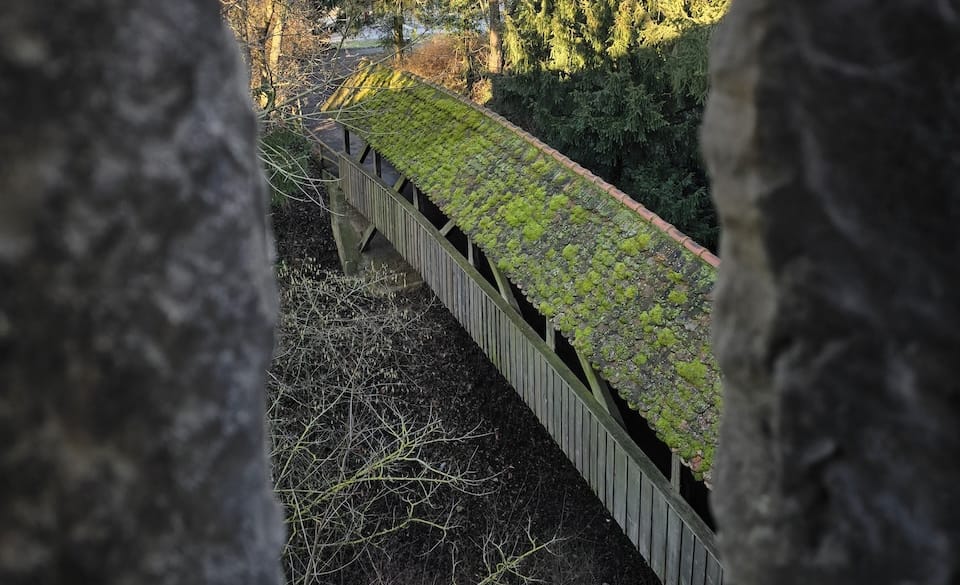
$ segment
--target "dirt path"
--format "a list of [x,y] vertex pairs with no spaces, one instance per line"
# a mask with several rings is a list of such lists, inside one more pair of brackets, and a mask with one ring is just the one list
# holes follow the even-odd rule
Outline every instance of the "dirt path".
[[[534,542],[554,544],[522,561],[517,571],[552,584],[657,584],[655,577],[579,475],[530,412],[462,328],[426,288],[422,288],[390,301],[417,318],[416,327],[387,334],[404,347],[398,366],[404,377],[391,396],[413,417],[435,413],[447,431],[455,435],[480,434],[480,438],[448,446],[437,456],[450,458],[451,464],[467,464],[484,475],[496,475],[486,494],[459,498],[455,507],[456,525],[438,545],[431,530],[406,530],[383,552],[390,558],[371,572],[360,569],[313,582],[456,583],[477,583],[490,573],[491,551],[498,545],[520,555]],[[326,213],[316,205],[294,203],[273,216],[280,258],[290,264],[309,264],[319,275],[340,271]],[[505,574],[497,583],[520,583],[519,578]],[[372,301],[365,310],[376,311],[381,304]]]

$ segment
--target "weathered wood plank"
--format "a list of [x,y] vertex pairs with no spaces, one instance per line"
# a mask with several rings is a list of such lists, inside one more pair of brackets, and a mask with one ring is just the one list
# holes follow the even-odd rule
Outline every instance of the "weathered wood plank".
[[607,439],[605,430],[595,417],[593,431],[593,452],[595,460],[595,464],[593,468],[594,486],[595,492],[603,503],[607,505],[605,485],[606,481],[606,447]]
[[679,585],[680,579],[680,561],[682,545],[682,525],[679,517],[673,509],[668,507],[667,520],[666,556],[665,577],[663,581],[663,585]]
[[615,473],[613,503],[613,515],[614,519],[625,533],[627,528],[626,521],[626,506],[629,489],[628,485],[629,475],[629,470],[626,453],[618,443],[614,443],[614,465]]
[[633,461],[628,459],[627,470],[627,481],[626,498],[625,521],[624,530],[627,536],[639,550],[639,524],[640,506],[642,483],[642,476],[638,466]]
[[708,585],[721,585],[722,581],[721,568],[719,563],[715,556],[708,552],[707,551],[706,568],[706,576],[705,583]]
[[695,538],[692,532],[688,526],[682,525],[682,539],[679,581],[680,585],[690,585],[692,580]]
[[707,552],[702,542],[696,539],[694,543],[693,564],[691,580],[691,585],[705,585],[706,573],[706,562]]
[[653,519],[651,529],[651,546],[650,565],[662,582],[666,576],[666,545],[668,528],[667,521],[667,511],[668,507],[665,499],[662,494],[656,491],[652,495]]
[[586,452],[589,448],[589,439],[583,441],[588,435],[588,430],[590,422],[587,409],[582,403],[578,401],[575,407],[576,413],[576,455],[577,453],[576,464],[577,468],[586,479],[587,462]]
[[615,501],[617,472],[616,465],[616,444],[613,438],[605,430],[606,440],[607,438],[606,459],[607,471],[605,484],[607,495],[606,500],[608,509],[613,516],[615,509]]
[[640,511],[639,534],[639,550],[641,554],[649,563],[651,558],[652,536],[653,524],[652,507],[654,486],[648,476],[644,476],[642,480],[642,489]]
[[554,402],[554,408],[555,430],[554,437],[558,444],[562,447],[561,443],[564,432],[564,420],[563,399],[566,393],[564,390],[561,377],[551,365]]

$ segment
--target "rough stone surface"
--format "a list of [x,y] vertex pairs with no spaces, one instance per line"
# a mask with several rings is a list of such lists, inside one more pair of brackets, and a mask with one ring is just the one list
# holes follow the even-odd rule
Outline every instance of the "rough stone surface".
[[255,121],[246,96],[245,74],[213,0],[6,0],[0,10],[0,475],[0,582],[5,585],[74,583],[121,584],[272,584],[280,581],[278,556],[283,537],[279,511],[270,493],[264,429],[262,388],[271,350],[276,306],[264,188],[256,166]]
[[725,398],[715,498],[727,582],[740,585],[956,583],[960,577],[960,508],[955,501],[960,471],[954,460],[960,451],[960,380],[954,370],[960,351],[960,244],[960,2],[929,2],[736,0],[712,47],[712,87],[704,133],[704,146],[724,231],[715,315],[715,346],[725,375]]

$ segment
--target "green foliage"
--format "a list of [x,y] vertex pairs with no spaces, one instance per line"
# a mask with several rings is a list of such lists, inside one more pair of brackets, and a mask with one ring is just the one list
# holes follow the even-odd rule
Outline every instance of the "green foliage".
[[715,249],[718,231],[717,220],[707,188],[707,178],[699,156],[698,133],[707,87],[707,46],[713,25],[725,12],[730,0],[558,0],[551,3],[521,3],[507,19],[505,47],[513,75],[494,79],[492,107],[618,187],[704,245]]
[[260,155],[264,164],[266,177],[269,185],[271,206],[285,205],[289,198],[302,198],[304,190],[312,190],[318,171],[311,155],[311,143],[304,135],[302,130],[285,126],[278,126],[263,135],[260,142]]

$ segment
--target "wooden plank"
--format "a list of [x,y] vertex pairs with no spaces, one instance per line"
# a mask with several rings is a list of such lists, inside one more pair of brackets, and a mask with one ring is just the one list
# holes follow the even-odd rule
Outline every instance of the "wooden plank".
[[605,485],[606,481],[606,446],[607,440],[606,431],[595,417],[594,432],[594,447],[595,465],[593,469],[595,491],[602,502],[607,505]]
[[583,439],[585,435],[583,428],[584,424],[589,424],[589,419],[586,418],[586,410],[582,403],[578,401],[574,404],[575,422],[575,434],[574,441],[576,458],[575,463],[576,468],[583,474],[584,472],[584,453],[585,447],[583,443]]
[[639,548],[639,522],[642,476],[639,468],[635,462],[628,458],[627,471],[627,482],[626,499],[625,522],[624,530],[628,538]]
[[706,577],[705,581],[706,585],[721,585],[721,568],[717,559],[711,553],[707,552],[706,567]]
[[652,505],[654,487],[649,477],[644,476],[642,480],[642,488],[640,509],[639,532],[639,542],[638,547],[641,554],[650,564],[651,560],[652,532],[653,528]]
[[682,525],[682,539],[679,581],[680,585],[691,585],[692,579],[694,552],[695,538],[691,530],[687,525]]
[[619,444],[614,443],[615,475],[613,502],[614,500],[613,513],[614,519],[625,533],[627,528],[626,521],[626,507],[629,488],[628,489],[629,470],[626,453]]
[[547,374],[547,362],[537,351],[537,369],[540,373],[540,410],[542,414],[540,420],[547,432],[553,435],[553,421],[552,417],[553,413],[549,406],[553,403],[553,398],[550,392],[550,380]]
[[693,564],[691,581],[691,585],[705,585],[706,573],[706,562],[707,552],[702,542],[697,538],[694,543]]
[[453,220],[449,220],[448,222],[441,227],[439,231],[442,236],[446,237],[456,226],[455,222]]
[[563,450],[561,443],[563,439],[563,395],[567,393],[563,391],[562,380],[556,370],[550,365],[550,384],[553,385],[553,423],[554,433],[553,438],[557,441],[557,445],[561,445],[561,450]]
[[613,398],[611,389],[605,380],[598,374],[589,360],[577,352],[577,356],[580,364],[589,382],[589,386],[598,402],[601,406],[621,427],[625,426],[621,415]]
[[508,280],[501,272],[494,262],[492,262],[488,257],[488,265],[495,279],[498,288],[504,300],[506,300],[511,307],[519,313],[520,311],[518,302],[514,296]]
[[604,429],[607,441],[606,452],[606,462],[607,470],[605,482],[607,507],[612,516],[615,507],[616,467],[616,445],[613,439],[608,432]]
[[596,447],[595,443],[596,429],[596,420],[592,413],[585,407],[584,412],[585,419],[584,426],[584,474],[586,479],[592,490],[596,493],[595,472],[596,474]]
[[517,340],[514,326],[508,322],[507,326],[502,333],[502,340],[504,338],[506,359],[505,360],[505,369],[504,376],[513,387],[513,377],[515,369],[515,347]]
[[681,475],[680,471],[681,469],[681,464],[679,454],[675,452],[671,452],[671,470],[670,479],[671,485],[679,494],[681,486],[680,483]]
[[663,581],[663,585],[679,585],[680,581],[680,561],[682,545],[682,523],[679,517],[673,509],[668,506],[667,518],[666,558],[665,577]]
[[666,545],[668,529],[667,521],[668,517],[667,511],[668,507],[663,494],[655,491],[652,495],[652,501],[653,512],[651,530],[651,547],[650,566],[661,580],[663,582],[666,576]]

